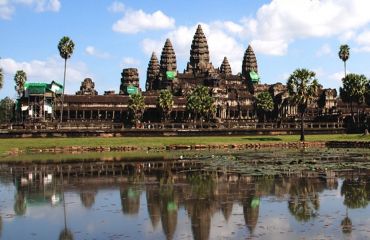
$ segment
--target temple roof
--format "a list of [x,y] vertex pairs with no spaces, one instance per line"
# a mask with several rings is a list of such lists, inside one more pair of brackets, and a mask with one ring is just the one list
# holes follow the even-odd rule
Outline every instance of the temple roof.
[[187,72],[200,72],[210,70],[214,69],[210,63],[210,59],[208,45],[207,40],[203,32],[201,25],[199,24],[196,31],[194,36],[193,39],[190,52],[190,59],[187,66]]
[[166,41],[164,47],[163,46],[160,62],[160,70],[162,74],[164,74],[168,71],[176,71],[177,68],[176,57],[172,44],[170,40],[171,39],[166,39]]
[[249,45],[245,52],[243,59],[242,66],[242,72],[243,76],[245,76],[250,73],[249,72],[253,71],[257,73],[258,73],[258,69],[257,60],[254,52],[251,46],[252,45]]
[[222,73],[226,75],[231,75],[232,73],[231,67],[228,61],[227,57],[224,57],[223,61],[220,67],[220,73]]
[[147,73],[146,90],[152,90],[154,87],[154,83],[156,79],[159,75],[160,71],[160,67],[159,62],[155,53],[154,51],[151,56],[151,58],[148,65]]

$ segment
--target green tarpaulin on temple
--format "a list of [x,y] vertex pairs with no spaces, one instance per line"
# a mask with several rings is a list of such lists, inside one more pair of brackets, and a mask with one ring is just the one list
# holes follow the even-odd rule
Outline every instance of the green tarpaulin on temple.
[[138,92],[138,88],[134,86],[131,85],[127,87],[127,93],[130,95],[139,93]]
[[259,75],[255,72],[253,71],[252,70],[249,74],[253,83],[258,83],[260,79]]
[[173,80],[176,76],[176,71],[166,71],[166,75],[167,79]]

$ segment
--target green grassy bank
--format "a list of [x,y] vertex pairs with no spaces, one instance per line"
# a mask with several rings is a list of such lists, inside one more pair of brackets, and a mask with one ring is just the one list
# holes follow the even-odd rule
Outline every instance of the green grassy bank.
[[[15,149],[22,151],[24,151],[30,148],[47,148],[73,146],[86,146],[90,147],[103,146],[135,146],[141,148],[149,147],[154,148],[158,148],[176,144],[190,145],[201,144],[237,144],[256,143],[279,142],[296,142],[300,139],[298,135],[284,135],[280,136],[229,136],[211,137],[207,136],[201,137],[124,137],[110,138],[96,137],[74,138],[28,138],[6,139],[0,139],[0,156]],[[306,141],[370,141],[370,136],[365,136],[358,134],[353,134],[349,135],[345,134],[339,134],[335,135],[306,135]]]

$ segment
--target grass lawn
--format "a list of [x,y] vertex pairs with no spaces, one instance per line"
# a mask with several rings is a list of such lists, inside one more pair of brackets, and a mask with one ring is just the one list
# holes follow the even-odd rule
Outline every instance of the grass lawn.
[[[194,145],[195,144],[234,144],[251,143],[274,142],[295,142],[299,140],[299,135],[263,136],[247,136],[228,136],[212,137],[208,136],[196,137],[121,137],[111,138],[95,137],[73,138],[28,138],[6,139],[0,139],[0,156],[13,149],[25,150],[28,148],[46,148],[72,146],[88,146],[92,147],[99,146],[126,146],[149,147],[162,147],[174,144]],[[334,135],[306,135],[306,141],[370,141],[370,136],[365,136],[358,134],[336,134]]]

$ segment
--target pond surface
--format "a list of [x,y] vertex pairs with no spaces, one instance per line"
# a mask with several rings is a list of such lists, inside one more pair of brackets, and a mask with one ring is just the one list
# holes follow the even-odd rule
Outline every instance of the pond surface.
[[249,239],[370,239],[370,205],[370,174],[368,170],[369,150],[343,149],[345,150],[264,150],[218,154],[200,152],[187,159],[185,155],[175,160],[157,158],[143,161],[139,159],[124,160],[115,158],[108,161],[88,161],[61,163],[27,163],[0,164],[0,239]]

